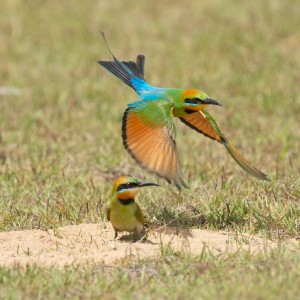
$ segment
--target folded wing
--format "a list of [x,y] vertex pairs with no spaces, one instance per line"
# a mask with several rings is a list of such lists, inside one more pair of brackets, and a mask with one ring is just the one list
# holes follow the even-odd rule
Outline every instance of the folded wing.
[[267,175],[263,173],[249,163],[235,148],[220,130],[217,124],[211,115],[207,111],[203,110],[202,111],[196,112],[180,118],[182,122],[191,128],[205,135],[206,136],[223,144],[226,148],[235,161],[249,174],[258,179],[263,180],[269,180]]

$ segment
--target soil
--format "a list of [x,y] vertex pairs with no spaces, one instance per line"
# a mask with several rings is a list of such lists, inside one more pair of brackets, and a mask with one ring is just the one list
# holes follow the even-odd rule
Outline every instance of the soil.
[[114,232],[110,223],[103,223],[101,224],[84,224],[61,227],[55,230],[29,230],[4,232],[0,233],[0,267],[7,267],[35,265],[48,268],[53,266],[58,268],[62,268],[72,265],[80,265],[94,263],[102,263],[106,265],[113,265],[124,259],[139,259],[161,255],[163,249],[173,249],[173,251],[184,251],[193,255],[200,255],[204,249],[210,251],[214,254],[233,253],[241,250],[248,250],[255,253],[277,247],[277,243],[265,239],[257,236],[243,235],[232,232],[212,231],[196,229],[181,229],[163,226],[157,229],[151,229],[145,239],[141,241],[133,242],[132,237],[126,233],[122,234],[114,241]]

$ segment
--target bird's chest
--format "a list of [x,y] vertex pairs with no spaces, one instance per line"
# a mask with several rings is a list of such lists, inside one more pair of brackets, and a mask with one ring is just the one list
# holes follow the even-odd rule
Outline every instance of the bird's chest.
[[134,203],[128,205],[124,205],[117,203],[116,206],[111,208],[111,212],[110,219],[112,224],[116,229],[120,231],[124,231],[133,232],[137,230],[138,232],[142,231],[143,227],[143,224],[137,220],[136,216],[136,204]]

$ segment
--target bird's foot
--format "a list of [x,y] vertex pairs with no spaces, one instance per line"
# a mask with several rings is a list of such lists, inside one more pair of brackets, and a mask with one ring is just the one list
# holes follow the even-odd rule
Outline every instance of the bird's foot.
[[145,230],[145,228],[140,232],[137,231],[139,230],[135,230],[133,233],[133,242],[142,242],[147,240],[148,233],[149,232]]
[[118,231],[114,228],[115,233],[114,240],[116,239],[118,235]]

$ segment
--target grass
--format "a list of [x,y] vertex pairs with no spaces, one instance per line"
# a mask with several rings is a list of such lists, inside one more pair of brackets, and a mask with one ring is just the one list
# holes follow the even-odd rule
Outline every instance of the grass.
[[[85,222],[98,222],[103,218],[113,179],[122,173],[157,181],[155,177],[143,171],[131,160],[123,148],[120,134],[121,118],[127,104],[136,100],[135,93],[101,69],[96,62],[110,57],[99,35],[100,29],[105,31],[115,55],[123,59],[133,59],[138,52],[146,55],[146,77],[152,85],[200,88],[224,104],[224,108],[210,109],[223,131],[250,161],[269,174],[272,179],[270,183],[258,182],[249,177],[238,167],[221,146],[199,135],[177,121],[177,139],[184,176],[191,188],[180,193],[160,179],[161,190],[150,189],[140,194],[139,201],[147,213],[148,223],[159,224],[172,222],[181,227],[193,227],[254,233],[283,241],[288,238],[299,238],[300,210],[300,133],[298,129],[300,110],[299,68],[300,64],[299,1],[215,1],[204,3],[199,1],[152,3],[137,1],[122,2],[113,0],[69,3],[33,1],[27,2],[5,1],[0,4],[0,86],[19,88],[20,96],[0,94],[0,231],[39,228],[45,229]],[[243,253],[236,257],[193,259],[179,256],[177,266],[177,256],[172,254],[171,264],[165,264],[164,255],[156,261],[146,261],[105,271],[103,266],[91,266],[85,269],[71,269],[65,272],[32,268],[25,270],[1,270],[1,284],[10,298],[54,296],[60,298],[104,296],[110,298],[133,295],[138,298],[147,293],[149,298],[160,297],[238,298],[273,298],[286,295],[291,299],[299,290],[299,255],[288,256],[279,252],[270,256],[252,257]],[[197,273],[198,265],[204,264],[210,266],[202,273]]]
[[247,252],[236,255],[215,257],[207,253],[195,259],[181,253],[172,252],[169,248],[165,250],[162,257],[152,260],[145,260],[137,262],[125,261],[118,266],[88,266],[84,268],[71,268],[62,272],[55,269],[46,270],[32,267],[25,270],[21,275],[19,269],[0,269],[1,278],[0,283],[0,289],[3,299],[23,298],[36,299],[48,298],[55,299],[84,299],[88,298],[95,299],[151,299],[155,298],[164,299],[279,299],[296,299],[299,292],[298,282],[300,275],[299,269],[300,265],[299,252],[291,257],[279,249],[267,255],[263,254],[253,257]]

